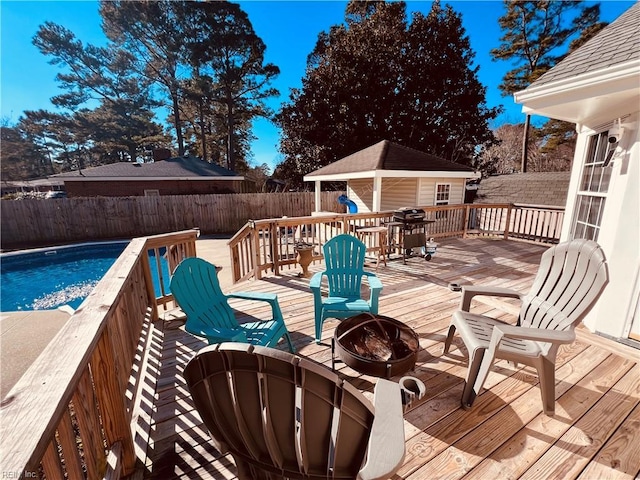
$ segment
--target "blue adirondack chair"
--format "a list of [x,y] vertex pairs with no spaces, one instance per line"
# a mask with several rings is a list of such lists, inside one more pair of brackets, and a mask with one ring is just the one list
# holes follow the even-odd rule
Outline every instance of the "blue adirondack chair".
[[[375,273],[364,271],[364,263],[366,248],[365,244],[354,236],[346,234],[341,234],[328,241],[323,247],[323,251],[326,270],[315,274],[310,281],[310,287],[314,296],[315,320],[315,343],[320,343],[323,321],[328,318],[344,319],[363,312],[378,313],[378,300],[383,285]],[[367,278],[370,291],[369,300],[361,299],[361,287],[363,278]],[[322,276],[327,276],[328,296],[323,298],[321,291]]]
[[[215,266],[201,258],[191,257],[183,260],[176,268],[170,282],[170,289],[177,303],[186,315],[185,329],[191,334],[205,338],[211,344],[227,341],[240,342],[272,347],[276,345],[282,337],[286,338],[290,351],[295,352],[280,309],[277,296],[273,294],[253,292],[239,292],[227,295],[223,294],[220,287]],[[228,298],[236,298],[267,302],[272,307],[272,319],[267,321],[258,321],[239,324],[228,302]]]

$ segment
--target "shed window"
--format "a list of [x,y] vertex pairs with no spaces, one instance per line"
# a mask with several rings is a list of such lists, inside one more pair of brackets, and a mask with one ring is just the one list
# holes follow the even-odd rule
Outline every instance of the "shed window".
[[159,190],[157,189],[145,189],[144,192],[144,196],[160,196]]
[[[436,192],[435,205],[449,205],[450,196],[451,184],[436,184]],[[436,214],[436,219],[445,218],[447,217],[447,211],[437,211]]]
[[608,149],[608,131],[588,137],[588,144],[581,177],[579,189],[576,198],[576,202],[572,227],[572,238],[582,238],[597,241],[602,219],[607,194],[611,178],[611,168],[603,166]]

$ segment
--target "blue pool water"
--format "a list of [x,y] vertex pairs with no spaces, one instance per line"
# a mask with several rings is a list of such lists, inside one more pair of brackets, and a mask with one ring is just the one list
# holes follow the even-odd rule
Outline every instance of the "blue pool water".
[[[24,253],[3,255],[0,261],[0,285],[1,311],[6,312],[11,311],[53,309],[67,304],[76,310],[127,246],[126,242],[103,244],[91,244],[69,247],[55,248]],[[165,272],[165,280],[169,273]]]

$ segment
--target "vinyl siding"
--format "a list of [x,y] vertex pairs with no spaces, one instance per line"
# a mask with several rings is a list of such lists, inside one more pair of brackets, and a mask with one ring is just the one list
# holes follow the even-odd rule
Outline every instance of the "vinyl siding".
[[[435,184],[440,183],[447,183],[451,185],[450,194],[450,204],[459,204],[464,203],[465,179],[433,178],[382,178],[381,211],[394,210],[404,207],[423,206],[431,206],[435,204]],[[347,190],[347,197],[356,203],[359,213],[373,212],[373,179],[357,179],[348,181]]]
[[358,209],[358,213],[368,213],[372,211],[373,197],[372,187],[373,185],[372,180],[368,179],[359,179],[355,180],[350,180],[347,185],[347,197],[357,205]]
[[436,184],[450,184],[450,204],[460,204],[464,203],[465,185],[465,179],[437,178],[422,178],[420,181],[420,185],[417,204],[420,206],[431,206],[435,205],[435,192]]
[[412,207],[417,205],[417,195],[418,178],[382,178],[381,211],[390,210],[395,210],[404,207]]

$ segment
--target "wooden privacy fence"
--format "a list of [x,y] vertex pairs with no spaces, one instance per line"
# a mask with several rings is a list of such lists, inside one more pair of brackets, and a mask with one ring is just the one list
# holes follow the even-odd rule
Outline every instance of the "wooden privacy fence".
[[196,232],[192,230],[166,235],[133,239],[92,292],[4,399],[1,409],[2,419],[0,426],[0,465],[7,478],[40,478],[42,471],[48,480],[114,478],[133,473],[137,456],[144,459],[144,452],[136,452],[136,436],[145,436],[150,428],[150,419],[139,412],[149,412],[153,394],[147,378],[142,375],[144,351],[154,347],[148,331],[150,323],[158,318],[158,307],[173,299],[166,291],[168,273],[186,256],[195,256]]
[[[100,239],[131,238],[183,230],[198,227],[204,234],[237,232],[249,219],[271,218],[284,216],[295,217],[309,215],[314,209],[314,192],[297,192],[293,193],[275,193],[126,197],[97,197],[39,200],[18,200],[2,202],[0,227],[3,249],[21,248]],[[344,192],[322,192],[322,209],[337,212],[344,211],[344,207],[337,202],[337,197]]]
[[[272,270],[277,276],[281,269],[295,267],[297,262],[296,244],[305,243],[313,245],[313,260],[322,260],[322,245],[333,236],[343,233],[355,233],[358,228],[383,225],[393,220],[393,211],[376,213],[319,215],[294,218],[276,218],[248,222],[229,242],[234,282],[251,278],[260,279],[265,271]],[[493,205],[471,204],[420,207],[426,211],[426,218],[435,221],[427,226],[427,236],[432,238],[480,236],[499,236],[505,239],[518,239],[544,243],[555,243],[559,242],[564,213],[563,207],[550,207],[530,205],[499,204]],[[365,239],[368,251],[378,250],[374,237],[368,235]],[[399,245],[399,239],[392,236],[400,234],[397,228],[388,234],[389,245]]]

